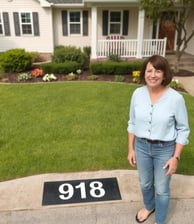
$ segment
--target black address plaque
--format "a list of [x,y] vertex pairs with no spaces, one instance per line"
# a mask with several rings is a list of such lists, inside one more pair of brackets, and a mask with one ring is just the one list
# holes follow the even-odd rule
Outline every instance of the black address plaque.
[[118,183],[116,178],[105,178],[101,179],[95,179],[77,180],[65,181],[49,182],[45,182],[44,184],[43,195],[42,205],[48,205],[65,204],[76,203],[93,202],[102,201],[117,200],[121,200],[121,195],[119,189]]

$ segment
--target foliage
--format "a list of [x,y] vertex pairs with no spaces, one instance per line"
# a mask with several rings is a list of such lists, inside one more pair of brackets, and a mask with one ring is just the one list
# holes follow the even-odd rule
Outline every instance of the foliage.
[[18,81],[25,81],[33,79],[32,78],[31,74],[29,73],[20,73],[18,76]]
[[132,82],[136,83],[140,83],[140,71],[133,71],[132,74]]
[[30,52],[32,57],[32,63],[37,62],[39,61],[40,57],[40,56],[39,52]]
[[60,74],[67,74],[71,72],[75,72],[80,68],[78,63],[74,61],[67,61],[64,63],[52,63],[54,62],[48,63],[44,63],[40,65],[40,68],[43,69],[44,73],[48,73],[51,74],[49,73]]
[[114,80],[116,82],[123,82],[125,78],[123,75],[115,75]]
[[68,81],[76,80],[78,77],[76,73],[75,75],[72,71],[71,73],[69,73],[66,77]]
[[164,11],[167,13],[167,17],[168,21],[172,22],[175,26],[177,33],[176,52],[177,60],[175,64],[175,71],[179,71],[179,65],[180,59],[188,45],[189,42],[194,35],[194,30],[190,33],[187,32],[187,28],[186,27],[188,19],[190,19],[193,14],[194,6],[194,1],[192,0],[179,0],[175,1],[171,0],[159,0],[161,1],[155,0],[140,0],[141,8],[145,10],[146,16],[155,22],[160,19],[161,16]]
[[92,74],[88,76],[87,79],[90,80],[98,80],[99,76],[97,75]]
[[178,79],[172,79],[171,84],[170,82],[170,87],[178,90],[184,89],[183,85],[180,83]]
[[31,73],[33,77],[38,77],[43,76],[43,72],[44,73],[42,69],[36,68],[34,69],[33,69]]
[[2,68],[4,72],[23,72],[30,69],[32,65],[32,56],[28,51],[27,53],[24,49],[16,48],[18,49],[13,49],[5,51],[4,53],[0,54],[0,64],[1,70]]
[[119,62],[111,61],[107,61],[101,62],[95,61],[90,63],[90,69],[91,73],[96,74],[109,74],[118,75],[131,74],[134,69],[140,70],[142,63],[143,62],[137,61],[132,62],[124,61]]
[[87,56],[88,60],[90,58],[91,52],[91,46],[85,46],[84,48],[83,46],[83,51]]
[[45,74],[43,77],[43,81],[48,82],[57,80],[57,77],[53,74]]
[[115,54],[111,54],[110,56],[109,54],[109,59],[110,61],[114,61],[118,62],[122,60],[121,59],[119,55]]
[[54,49],[54,55],[52,57],[52,62],[57,63],[64,63],[68,61],[78,62],[80,68],[83,68],[85,64],[87,59],[87,55],[86,54],[82,52],[80,48],[77,48],[73,46],[59,46]]

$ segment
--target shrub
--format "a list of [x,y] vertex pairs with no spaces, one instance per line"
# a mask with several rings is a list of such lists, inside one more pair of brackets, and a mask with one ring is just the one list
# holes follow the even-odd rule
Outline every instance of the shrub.
[[32,73],[31,71],[32,76],[37,77],[43,76],[43,70],[38,68],[34,68],[36,69],[33,69]]
[[182,90],[184,89],[183,85],[178,81],[180,80],[174,79],[173,78],[170,84],[170,87],[176,89],[181,89],[179,90],[183,89]]
[[32,67],[32,57],[31,53],[27,52],[23,49],[19,49],[19,48],[17,49],[12,49],[5,52],[0,55],[0,66],[3,70],[5,72],[22,72],[28,70]]
[[86,63],[87,59],[87,55],[86,54],[82,52],[80,48],[78,48],[71,46],[65,46],[67,47],[61,46],[59,46],[55,48],[53,57],[52,58],[52,62],[57,63],[63,63],[67,61],[74,61],[78,63],[80,68],[83,68]]
[[27,73],[22,73],[18,75],[18,81],[26,81],[32,79],[31,74]]
[[49,73],[62,74],[67,74],[71,72],[76,72],[79,68],[79,64],[76,62],[72,61],[68,61],[64,63],[45,63],[40,65],[41,69],[43,69],[43,70],[45,74],[47,73],[51,74]]
[[133,71],[132,74],[132,82],[136,83],[140,83],[141,79],[140,81],[140,71]]
[[119,55],[115,54],[111,54],[110,56],[109,54],[109,60],[117,62],[121,61],[121,59]]
[[114,81],[117,82],[123,82],[125,78],[123,77],[125,76],[119,75],[115,75],[115,77]]
[[99,76],[97,75],[91,74],[93,75],[90,75],[86,78],[89,80],[98,80]]
[[119,62],[111,61],[99,62],[95,61],[90,63],[90,69],[91,73],[96,74],[112,74],[116,75],[117,74],[121,75],[126,74],[131,74],[133,70],[140,70],[142,63],[141,61],[137,61],[131,62],[123,61]]
[[96,74],[102,74],[102,68],[103,62],[93,61],[95,62],[91,62],[89,68],[91,72],[91,73]]
[[57,77],[53,74],[45,74],[43,78],[43,81],[48,82],[52,81],[56,81],[57,79]]
[[66,77],[68,81],[76,80],[78,77],[76,73],[75,75],[72,71],[71,73],[69,73]]

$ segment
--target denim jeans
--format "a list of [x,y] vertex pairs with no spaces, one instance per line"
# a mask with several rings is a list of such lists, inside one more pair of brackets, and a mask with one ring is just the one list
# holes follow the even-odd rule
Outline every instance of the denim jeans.
[[147,140],[136,137],[135,143],[135,147],[137,166],[139,175],[140,185],[142,193],[145,206],[147,210],[151,210],[155,208],[155,218],[157,224],[164,224],[167,216],[170,198],[170,182],[171,176],[165,176],[168,168],[164,169],[163,167],[167,160],[173,156],[175,149],[175,141],[163,142],[158,143],[154,144],[147,142]]

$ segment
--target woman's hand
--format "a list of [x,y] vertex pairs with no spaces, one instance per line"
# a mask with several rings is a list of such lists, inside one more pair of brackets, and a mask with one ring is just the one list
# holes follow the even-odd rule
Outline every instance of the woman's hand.
[[133,150],[129,150],[128,156],[128,160],[131,166],[134,167],[136,166],[136,160],[135,151]]
[[178,165],[178,160],[174,157],[173,157],[169,159],[166,163],[163,168],[164,169],[168,168],[168,170],[166,174],[166,176],[169,176],[175,173],[177,169]]

